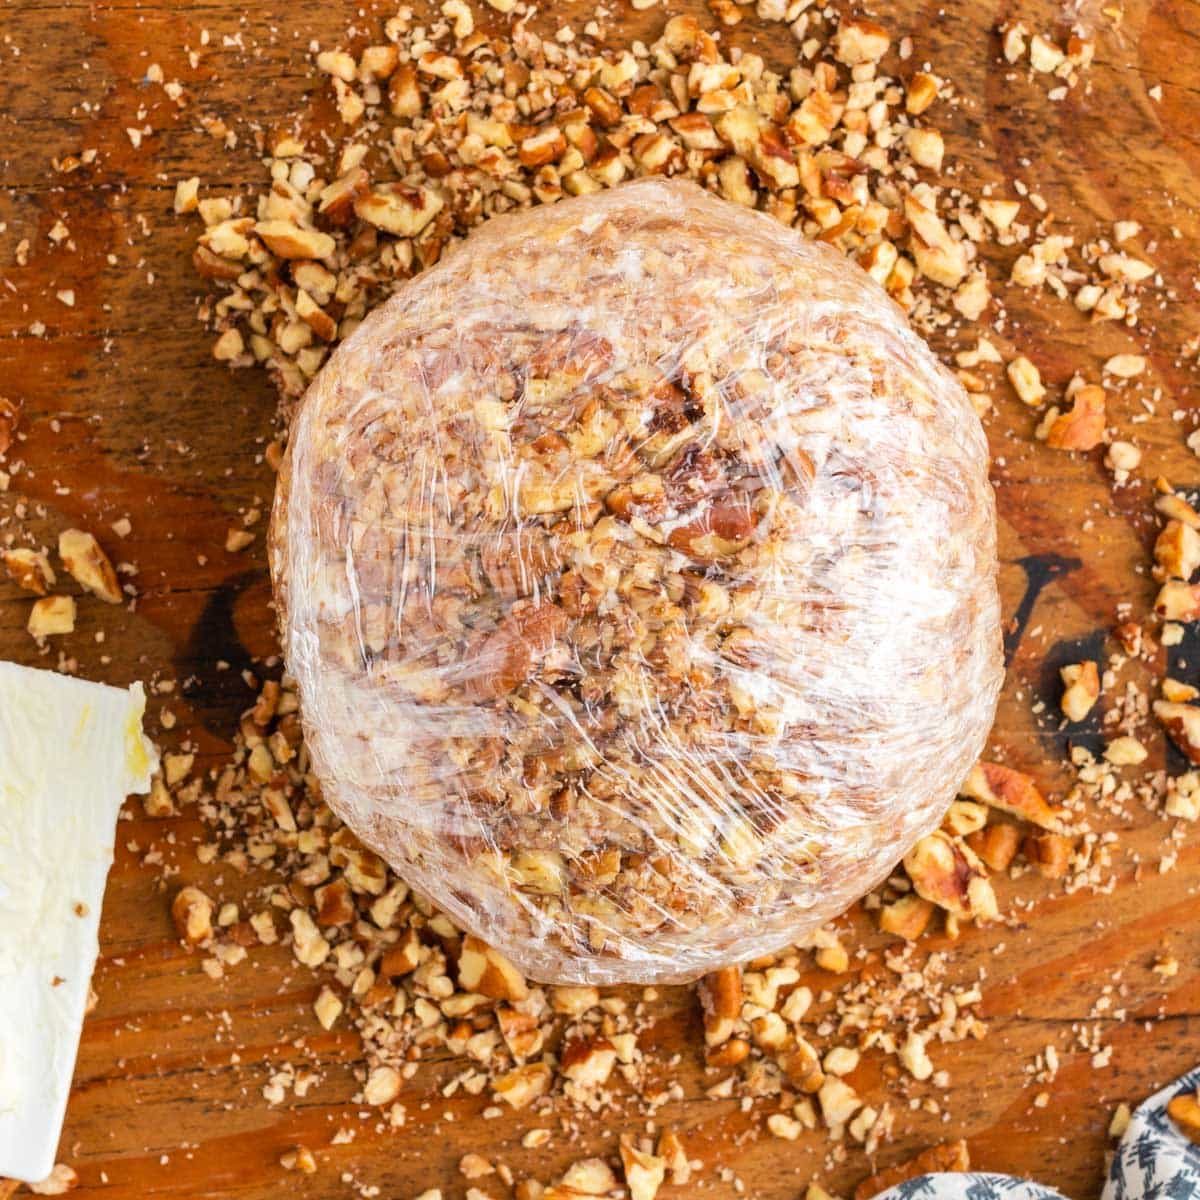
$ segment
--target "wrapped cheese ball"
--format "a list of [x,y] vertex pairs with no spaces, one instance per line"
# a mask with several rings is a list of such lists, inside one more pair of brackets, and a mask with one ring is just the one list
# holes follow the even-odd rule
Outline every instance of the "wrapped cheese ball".
[[917,839],[935,827],[986,740],[1001,679],[994,512],[983,432],[966,396],[872,279],[827,247],[683,182],[651,180],[493,220],[363,321],[314,381],[295,420],[276,495],[271,551],[289,669],[297,677],[312,760],[330,806],[409,883],[535,978],[550,981],[677,981],[788,945],[877,884]]

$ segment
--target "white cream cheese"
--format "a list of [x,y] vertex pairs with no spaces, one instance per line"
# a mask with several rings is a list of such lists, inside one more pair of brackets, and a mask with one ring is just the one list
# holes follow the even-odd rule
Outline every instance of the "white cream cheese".
[[97,932],[106,878],[113,859],[117,814],[126,795],[148,791],[156,754],[140,728],[146,699],[139,683],[126,691],[0,661],[0,1176],[37,1182],[51,1173],[65,1112],[98,943]]

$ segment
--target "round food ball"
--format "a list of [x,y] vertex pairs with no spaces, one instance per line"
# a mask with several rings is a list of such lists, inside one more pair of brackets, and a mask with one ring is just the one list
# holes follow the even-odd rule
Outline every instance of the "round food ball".
[[312,383],[295,420],[276,498],[271,550],[289,668],[299,682],[308,745],[329,806],[413,886],[531,976],[551,982],[677,981],[788,945],[880,882],[916,840],[934,828],[984,745],[1002,678],[994,516],[984,435],[965,394],[869,276],[829,248],[683,182],[651,180],[493,220],[367,318]]

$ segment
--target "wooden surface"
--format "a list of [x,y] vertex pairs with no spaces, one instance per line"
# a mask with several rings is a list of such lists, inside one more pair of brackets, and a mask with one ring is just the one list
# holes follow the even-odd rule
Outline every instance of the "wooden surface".
[[[195,226],[170,215],[174,179],[198,173],[210,192],[262,181],[246,127],[275,127],[314,90],[303,50],[311,36],[332,45],[359,10],[359,3],[0,1],[0,392],[25,401],[27,440],[11,456],[26,463],[0,507],[8,518],[22,499],[47,540],[70,523],[101,531],[128,515],[133,534],[103,541],[138,570],[135,612],[82,602],[78,630],[42,656],[24,630],[30,600],[0,581],[0,655],[52,666],[61,647],[89,678],[187,680],[169,703],[181,722],[163,744],[192,737],[205,764],[217,763],[249,694],[238,672],[274,648],[261,539],[247,554],[228,555],[221,546],[240,509],[270,501],[272,474],[254,455],[270,434],[274,397],[261,373],[230,374],[209,357],[209,338],[193,315],[203,292],[189,265]],[[87,1021],[61,1157],[79,1170],[82,1196],[337,1197],[369,1184],[400,1200],[439,1183],[449,1199],[466,1191],[455,1165],[463,1151],[476,1148],[544,1179],[586,1151],[609,1151],[634,1118],[606,1113],[583,1138],[539,1152],[519,1149],[529,1119],[483,1121],[486,1098],[442,1100],[436,1090],[460,1065],[449,1059],[426,1065],[406,1088],[407,1127],[383,1133],[348,1106],[358,1048],[352,1032],[321,1033],[309,1013],[317,982],[276,946],[214,984],[172,936],[161,864],[234,899],[254,882],[198,867],[189,845],[203,834],[194,816],[152,823],[130,805],[104,910],[97,1010]],[[935,1049],[952,1082],[939,1115],[904,1113],[878,1164],[887,1166],[935,1140],[965,1135],[979,1167],[1028,1173],[1079,1199],[1099,1194],[1110,1113],[1200,1061],[1200,925],[1194,920],[1200,849],[1188,835],[1172,873],[1158,873],[1169,826],[1144,812],[1127,828],[1095,814],[1093,827],[1121,829],[1113,894],[1050,898],[1050,886],[1028,879],[999,890],[1035,901],[1012,926],[968,932],[953,950],[951,975],[966,980],[985,973],[987,1040]],[[1196,404],[1196,362],[1179,351],[1198,326],[1194,287],[1200,229],[1195,202],[1200,183],[1200,7],[1192,0],[1129,0],[1119,35],[1102,19],[1089,85],[1052,104],[1044,81],[1006,80],[992,29],[1011,9],[993,0],[878,4],[877,15],[956,84],[965,101],[940,121],[971,185],[1025,178],[1078,235],[1108,234],[1114,218],[1137,218],[1177,303],[1147,313],[1141,329],[1089,325],[1062,303],[1011,291],[1009,331],[1058,386],[1078,367],[1094,378],[1107,355],[1143,347],[1163,396],[1153,419],[1132,423],[1142,406],[1127,393],[1110,398],[1110,422],[1147,447],[1144,477],[1200,484],[1200,461],[1187,452],[1172,410]],[[1153,531],[1145,485],[1112,496],[1099,454],[1073,456],[1033,446],[1034,416],[1001,387],[989,424],[1001,516],[1005,612],[1025,615],[994,737],[995,749],[1057,794],[1066,781],[1055,720],[1033,716],[1034,702],[1056,703],[1055,665],[1101,643],[1122,601],[1143,612],[1153,592],[1145,562]],[[861,1155],[826,1173],[820,1137],[791,1144],[746,1134],[760,1123],[732,1102],[704,1099],[696,1003],[689,989],[662,989],[645,1038],[689,1097],[659,1114],[680,1124],[692,1154],[734,1168],[750,1197],[793,1198],[812,1175],[847,1189],[869,1170]],[[271,1110],[259,1094],[275,1063],[314,1063],[322,1080],[304,1099]],[[202,112],[237,118],[244,148],[228,154],[197,127]],[[180,112],[142,78],[151,60],[186,83],[191,102]],[[277,1159],[297,1141],[319,1150],[320,1173],[286,1177]],[[1113,1047],[1110,1067],[1095,1071],[1075,1036],[1085,1025]],[[1029,1064],[1050,1043],[1063,1062],[1054,1082],[1034,1083]],[[1061,10],[1033,2],[1016,6],[1033,28],[1060,29]],[[93,168],[57,175],[50,161],[92,146],[100,152]],[[613,0],[628,34],[652,34],[662,13],[634,13]],[[701,1185],[661,1193],[733,1196],[735,1186],[707,1172]],[[869,1057],[853,1081],[876,1102],[887,1088]],[[784,66],[792,45],[776,25],[762,41],[771,60]],[[1167,950],[1181,963],[1166,983],[1149,968]],[[61,217],[76,248],[53,247],[46,234]],[[186,61],[205,28],[211,39],[196,71]],[[135,151],[125,131],[147,123],[154,129]],[[27,267],[13,264],[19,239],[33,243]],[[1109,1015],[1093,1016],[1103,989],[1114,989]],[[357,1131],[350,1145],[328,1145],[341,1125]],[[751,17],[735,38],[747,45],[757,34]],[[252,54],[221,45],[239,32]],[[73,287],[74,308],[54,296]]]

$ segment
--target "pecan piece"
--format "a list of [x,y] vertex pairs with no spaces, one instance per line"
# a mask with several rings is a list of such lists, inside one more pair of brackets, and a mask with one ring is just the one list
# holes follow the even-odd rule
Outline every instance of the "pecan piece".
[[734,1023],[740,1015],[743,998],[742,973],[740,967],[735,965],[723,968],[704,977],[700,983],[697,990],[704,1016],[705,1038],[707,1045],[714,1046],[726,1041],[733,1033]]
[[524,1059],[540,1053],[544,1042],[544,1036],[539,1026],[538,1020],[533,1014],[521,1012],[507,1006],[501,1006],[496,1013],[497,1024],[508,1048],[517,1059]]
[[193,265],[198,274],[205,278],[228,282],[236,281],[244,271],[241,263],[224,257],[215,253],[206,246],[197,245],[193,252]]
[[913,254],[921,273],[936,282],[955,288],[967,274],[968,262],[964,246],[950,235],[929,198],[915,190],[905,197],[904,212],[913,233]]
[[27,624],[27,630],[36,639],[40,640],[48,636],[72,633],[75,627],[76,607],[74,598],[70,596],[47,596],[34,601]]
[[984,921],[996,918],[998,912],[994,893],[980,862],[968,848],[940,830],[920,840],[904,859],[904,866],[918,894],[956,916]]
[[1157,578],[1188,581],[1200,566],[1200,534],[1191,526],[1175,519],[1169,521],[1157,538],[1154,550]]
[[536,1099],[548,1092],[552,1081],[550,1067],[544,1063],[539,1062],[522,1065],[498,1077],[494,1082],[493,1087],[496,1095],[515,1109],[525,1108]]
[[1097,663],[1093,661],[1085,661],[1080,663],[1068,665],[1060,669],[1060,675],[1064,684],[1064,690],[1060,703],[1061,709],[1068,719],[1074,722],[1082,721],[1092,709],[1100,695],[1100,681]]
[[1176,580],[1168,580],[1160,590],[1155,602],[1155,612],[1169,621],[1188,622],[1200,619],[1200,584],[1195,585]]
[[660,1135],[657,1151],[659,1156],[664,1159],[671,1174],[671,1181],[676,1186],[683,1186],[690,1182],[691,1172],[691,1164],[685,1148],[676,1131],[668,1126]]
[[754,514],[747,504],[723,500],[712,503],[701,515],[671,531],[667,540],[672,547],[688,554],[699,562],[712,562],[731,556],[745,547],[753,535],[755,528]]
[[1106,401],[1104,389],[1097,385],[1088,385],[1078,389],[1074,396],[1074,402],[1071,410],[1058,416],[1049,427],[1046,438],[1047,445],[1057,449],[1087,451],[1100,444],[1104,436],[1106,417]]
[[841,21],[833,39],[835,56],[839,62],[849,66],[856,66],[878,62],[886,53],[890,44],[890,35],[883,27],[862,17],[851,17]]
[[529,679],[537,664],[566,632],[569,619],[561,609],[548,602],[536,605],[515,606],[472,656],[469,652],[459,667],[459,674],[465,677],[465,689],[472,699],[483,701],[496,699],[509,693],[519,684]]
[[1073,846],[1070,839],[1060,834],[1046,833],[1025,838],[1023,848],[1027,859],[1047,878],[1060,878],[1066,875]]
[[1174,1097],[1167,1105],[1167,1114],[1185,1136],[1194,1143],[1200,1146],[1200,1098],[1194,1093]]
[[1021,836],[1017,826],[1010,824],[995,824],[968,836],[967,844],[991,871],[1003,871],[1008,868],[1016,854],[1020,844]]
[[304,228],[291,221],[279,219],[256,222],[254,232],[272,252],[281,258],[303,260],[332,258],[336,249],[336,243],[330,235],[314,230]]
[[970,1158],[966,1141],[959,1140],[954,1142],[940,1144],[929,1148],[912,1158],[869,1177],[857,1186],[854,1193],[854,1200],[868,1200],[878,1194],[921,1175],[948,1172],[964,1172],[970,1170]]
[[606,1083],[617,1060],[617,1052],[612,1042],[605,1038],[575,1038],[568,1041],[562,1049],[560,1063],[562,1073],[567,1078],[585,1088],[599,1087]]
[[932,917],[935,907],[932,902],[917,895],[906,895],[881,909],[879,915],[879,926],[882,932],[894,934],[910,941],[915,940],[924,933]]
[[626,1182],[631,1200],[654,1200],[664,1180],[667,1164],[667,1159],[638,1148],[631,1134],[625,1133],[620,1136],[619,1149]]
[[962,795],[977,800],[1046,829],[1057,829],[1060,824],[1059,814],[1050,807],[1031,776],[1000,764],[980,761],[971,771],[960,790]]
[[390,109],[393,116],[401,118],[411,118],[420,115],[423,107],[423,97],[418,81],[417,69],[413,63],[404,63],[397,66],[388,79],[388,97]]
[[385,952],[379,964],[379,975],[393,979],[409,974],[419,965],[421,957],[421,945],[417,931],[410,926],[405,930],[400,939]]
[[318,212],[331,225],[342,226],[349,224],[355,213],[356,204],[370,189],[369,175],[363,167],[357,167],[344,175],[332,181],[321,190],[319,198]]
[[811,1094],[818,1092],[826,1081],[819,1054],[804,1038],[797,1037],[791,1049],[779,1058],[779,1064],[790,1083],[801,1091]]
[[506,956],[472,935],[468,935],[464,940],[458,966],[459,985],[467,991],[479,993],[492,999],[518,1001],[527,997],[528,989],[524,979]]
[[171,907],[171,915],[180,937],[190,945],[197,945],[210,939],[213,935],[213,926],[212,921],[214,910],[213,902],[204,891],[194,886],[185,886],[176,894]]
[[109,559],[92,534],[76,529],[67,529],[60,534],[58,544],[59,554],[68,572],[84,589],[111,604],[119,604],[124,598],[113,567]]
[[0,559],[11,579],[24,590],[40,596],[45,596],[49,587],[55,583],[55,575],[45,553],[26,548],[13,548],[0,553]]
[[732,1037],[718,1045],[709,1047],[705,1053],[705,1061],[707,1065],[715,1067],[730,1067],[738,1065],[748,1057],[750,1050],[750,1044],[744,1038]]
[[423,231],[444,207],[444,200],[435,190],[418,186],[412,187],[401,184],[391,184],[368,191],[355,200],[354,211],[360,219],[388,233],[401,237],[412,237]]
[[1154,714],[1167,731],[1172,741],[1183,754],[1193,763],[1200,764],[1200,707],[1164,700],[1154,701],[1153,708]]

